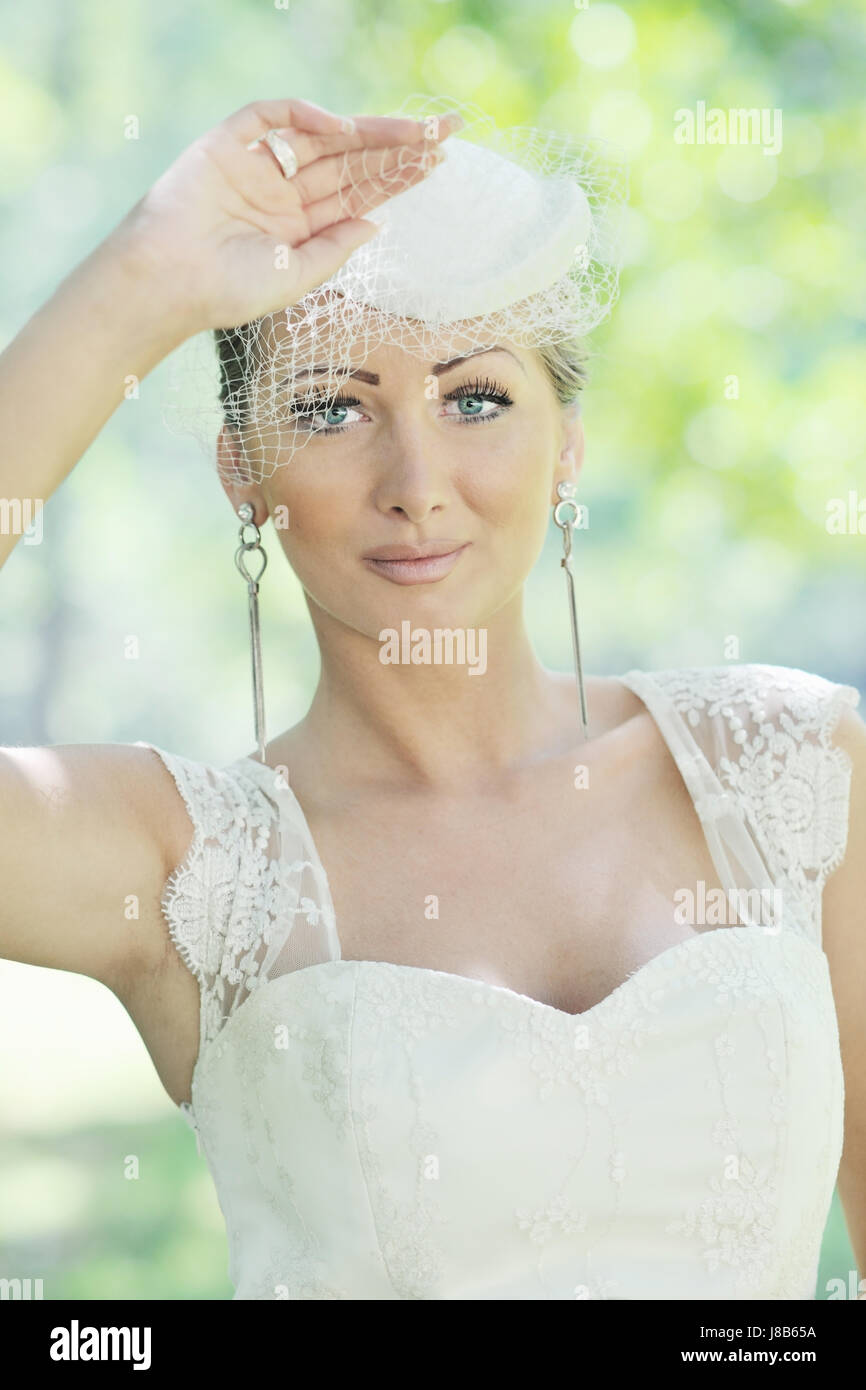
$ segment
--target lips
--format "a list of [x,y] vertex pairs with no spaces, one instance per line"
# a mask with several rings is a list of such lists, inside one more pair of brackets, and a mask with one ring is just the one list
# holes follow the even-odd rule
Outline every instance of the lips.
[[390,544],[373,549],[365,554],[364,559],[395,560],[413,560],[448,554],[460,549],[465,544],[454,540],[430,540],[416,546],[412,545]]
[[362,557],[365,565],[374,572],[396,584],[410,584],[430,582],[444,578],[456,565],[470,543],[444,540],[440,541],[429,541],[417,546],[405,545],[387,545],[372,550]]

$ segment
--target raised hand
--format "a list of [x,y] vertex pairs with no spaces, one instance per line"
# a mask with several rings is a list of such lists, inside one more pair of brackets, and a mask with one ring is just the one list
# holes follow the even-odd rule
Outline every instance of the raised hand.
[[[239,325],[293,303],[337,271],[353,251],[375,232],[375,224],[363,221],[363,215],[424,177],[438,162],[440,142],[462,125],[460,116],[452,112],[430,124],[406,118],[375,116],[340,117],[302,99],[253,102],[233,114],[192,143],[137,203],[114,233],[139,260],[143,273],[160,276],[163,296],[168,288],[190,332]],[[290,143],[297,159],[298,169],[288,180],[262,136],[271,128]]]

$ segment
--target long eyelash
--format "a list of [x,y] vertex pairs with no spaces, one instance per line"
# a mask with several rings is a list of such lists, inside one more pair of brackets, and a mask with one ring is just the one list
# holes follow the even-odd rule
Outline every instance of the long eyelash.
[[341,406],[358,406],[362,403],[358,398],[349,396],[341,392],[333,395],[323,391],[318,391],[292,400],[289,404],[288,408],[291,414],[301,415],[316,413],[324,408],[332,409]]
[[489,378],[477,378],[462,384],[445,395],[444,399],[456,399],[473,396],[486,397],[500,405],[505,406],[513,404],[513,400],[504,387]]
[[[288,413],[298,419],[342,406],[355,407],[362,405],[358,398],[339,392],[335,395],[319,389],[303,397],[293,399],[288,405]],[[316,435],[323,435],[346,432],[344,426],[336,425],[334,426],[323,426],[310,432]]]

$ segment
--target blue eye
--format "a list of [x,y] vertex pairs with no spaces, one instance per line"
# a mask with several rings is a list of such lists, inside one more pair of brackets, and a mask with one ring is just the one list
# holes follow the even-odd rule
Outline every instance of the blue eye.
[[[290,402],[288,409],[289,416],[297,421],[300,427],[305,428],[311,433],[325,434],[343,432],[343,427],[346,423],[346,413],[350,408],[360,406],[361,402],[357,398],[338,394],[330,400],[321,394],[295,399]],[[323,424],[301,422],[315,422],[317,418],[325,420]],[[336,415],[338,418],[327,418]]]
[[[507,408],[513,404],[513,400],[505,389],[488,378],[482,381],[478,379],[463,384],[447,394],[444,399],[457,401],[459,418],[469,423],[480,423],[500,417]],[[495,409],[484,411],[484,403],[492,403]]]

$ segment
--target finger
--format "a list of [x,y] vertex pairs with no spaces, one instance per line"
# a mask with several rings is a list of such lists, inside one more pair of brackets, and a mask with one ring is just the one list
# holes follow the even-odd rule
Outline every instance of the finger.
[[333,134],[345,129],[345,123],[351,119],[327,111],[323,108],[304,99],[295,99],[253,102],[235,112],[222,123],[225,129],[235,137],[247,143],[263,135],[271,128],[291,127],[321,134]]
[[451,111],[440,116],[415,120],[401,117],[375,116],[358,115],[354,117],[356,131],[347,138],[347,148],[360,147],[365,144],[377,146],[399,143],[412,143],[418,140],[426,139],[436,141],[461,128],[466,123],[457,111]]
[[[341,189],[305,207],[304,212],[312,236],[329,225],[335,224],[345,219],[357,219],[368,214],[393,196],[393,189],[389,191],[383,188],[380,182],[370,178],[348,191]],[[401,191],[421,181],[435,165],[417,162],[412,166],[407,167],[401,182]]]
[[[362,184],[369,182],[378,183],[385,197],[393,196],[405,188],[405,175],[420,162],[425,172],[433,169],[444,155],[437,147],[420,149],[412,145],[383,150],[364,150],[349,154],[332,155],[316,161],[295,175],[292,182],[303,206],[318,201],[336,191],[342,190],[348,195]],[[359,205],[354,215],[360,215],[364,209]]]
[[289,128],[280,130],[279,134],[288,140],[298,157],[299,167],[303,167],[322,157],[343,151],[385,147],[400,144],[415,144],[423,140],[430,144],[441,142],[465,123],[456,112],[438,119],[436,126],[427,127],[427,123],[395,118],[355,116],[356,130],[353,134],[335,133],[309,133]]
[[[373,149],[381,150],[384,144],[381,132],[381,125],[361,135],[344,133],[325,135],[303,132],[294,127],[273,128],[273,133],[288,143],[297,160],[297,170],[315,163],[333,150],[338,158],[350,150]],[[263,167],[274,167],[281,171],[278,159],[263,137],[259,136],[247,144],[246,150],[259,155]],[[425,139],[425,132],[413,122],[407,122],[400,120],[399,125],[407,130],[412,148],[434,148],[436,141],[432,137]],[[385,148],[400,148],[400,145],[389,144]],[[444,138],[444,133],[437,132],[437,138]],[[317,191],[314,196],[321,196]]]
[[320,285],[339,270],[352,252],[379,231],[370,230],[376,225],[355,219],[340,222],[328,227],[295,248],[293,252],[296,275],[296,300]]

